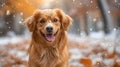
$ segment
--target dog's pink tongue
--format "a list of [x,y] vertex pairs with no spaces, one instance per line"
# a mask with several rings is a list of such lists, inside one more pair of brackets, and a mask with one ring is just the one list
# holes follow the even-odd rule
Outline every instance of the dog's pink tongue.
[[46,39],[51,42],[54,41],[55,37],[54,35],[46,35]]

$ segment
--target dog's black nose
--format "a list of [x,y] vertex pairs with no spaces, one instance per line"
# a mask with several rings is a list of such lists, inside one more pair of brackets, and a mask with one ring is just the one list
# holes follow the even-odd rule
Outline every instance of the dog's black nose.
[[46,26],[46,31],[48,32],[52,32],[53,31],[53,27],[52,26],[48,26],[47,28]]

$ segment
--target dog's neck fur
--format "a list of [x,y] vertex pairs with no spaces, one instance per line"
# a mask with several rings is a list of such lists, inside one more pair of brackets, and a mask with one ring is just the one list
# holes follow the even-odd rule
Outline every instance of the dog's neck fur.
[[33,51],[37,54],[34,56],[36,56],[40,59],[36,59],[37,61],[36,62],[40,64],[38,65],[41,65],[43,67],[49,67],[47,66],[52,67],[54,67],[54,64],[58,63],[63,62],[64,59],[61,58],[61,55],[63,58],[63,52],[61,51],[61,54],[59,50],[61,50],[61,49],[64,50],[65,46],[64,42],[62,42],[67,40],[66,37],[67,39],[66,34],[65,32],[61,32],[58,34],[63,34],[57,37],[59,40],[58,42],[58,40],[53,42],[52,44],[51,42],[52,46],[49,46],[49,44],[44,42],[44,41],[39,40],[42,38],[38,39],[36,39],[36,36],[38,38],[38,35],[35,33],[33,33],[32,38],[34,40],[32,40],[34,44],[31,44],[30,48],[29,49],[29,50],[33,49],[36,51]]

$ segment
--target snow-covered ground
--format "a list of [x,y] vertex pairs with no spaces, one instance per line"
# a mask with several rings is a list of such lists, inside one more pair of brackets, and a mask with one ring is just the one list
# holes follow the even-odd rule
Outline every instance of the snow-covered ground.
[[[69,67],[117,67],[114,65],[118,65],[116,66],[120,67],[120,40],[119,38],[115,38],[114,34],[111,34],[106,36],[101,32],[97,33],[93,32],[92,33],[90,36],[86,36],[80,37],[82,36],[77,36],[69,34],[68,36],[69,42],[69,51],[70,55],[69,62]],[[12,35],[14,36],[2,37],[0,39],[0,67],[26,67],[26,64],[28,59],[27,50],[29,46],[30,41],[30,37],[25,35],[26,36],[20,36]]]

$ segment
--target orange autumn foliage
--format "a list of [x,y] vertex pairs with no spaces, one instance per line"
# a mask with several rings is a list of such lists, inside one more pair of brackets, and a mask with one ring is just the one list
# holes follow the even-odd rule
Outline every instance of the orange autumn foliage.
[[32,15],[32,14],[37,8],[38,3],[40,5],[42,1],[40,0],[7,0],[4,7],[2,8],[5,10],[9,10],[11,13],[22,12],[26,15],[23,16],[28,16]]
[[88,58],[81,58],[80,61],[80,63],[84,65],[86,67],[92,67],[92,60]]

